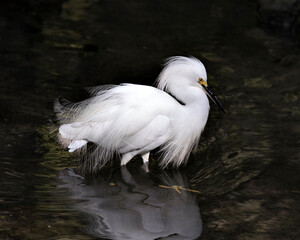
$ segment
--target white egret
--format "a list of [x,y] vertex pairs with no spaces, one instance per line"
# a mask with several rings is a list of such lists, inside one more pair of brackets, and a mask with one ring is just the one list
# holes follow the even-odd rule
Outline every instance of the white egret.
[[157,79],[157,88],[143,85],[129,84],[113,85],[96,87],[91,90],[92,97],[79,103],[62,105],[57,102],[55,108],[60,125],[58,138],[61,144],[68,148],[70,152],[80,149],[85,152],[87,148],[87,143],[92,142],[96,144],[96,148],[92,151],[86,160],[85,171],[92,172],[102,168],[116,154],[121,155],[121,165],[126,165],[135,155],[141,155],[144,163],[148,164],[150,151],[159,147],[161,152],[160,166],[164,168],[169,165],[177,167],[186,162],[190,153],[197,145],[201,134],[207,122],[210,107],[207,95],[224,111],[219,101],[207,86],[207,74],[204,66],[197,58],[176,56],[168,59],[164,68]]

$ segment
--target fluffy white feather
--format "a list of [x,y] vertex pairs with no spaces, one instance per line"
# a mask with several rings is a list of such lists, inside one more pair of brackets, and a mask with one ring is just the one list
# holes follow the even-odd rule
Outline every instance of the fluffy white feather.
[[174,57],[169,59],[157,80],[157,88],[148,86],[131,84],[111,85],[105,87],[101,86],[90,90],[93,97],[79,103],[73,104],[67,103],[61,104],[57,102],[54,107],[60,124],[59,131],[61,144],[69,144],[68,148],[72,151],[80,148],[85,149],[84,145],[88,142],[93,142],[97,146],[86,160],[85,171],[94,171],[100,168],[116,154],[122,154],[121,164],[125,164],[136,155],[143,155],[144,162],[148,162],[148,152],[160,146],[162,155],[160,163],[163,168],[169,165],[177,167],[184,163],[192,150],[197,144],[208,117],[209,109],[209,104],[207,96],[198,82],[199,77],[207,81],[206,71],[203,65],[198,59],[183,57]]

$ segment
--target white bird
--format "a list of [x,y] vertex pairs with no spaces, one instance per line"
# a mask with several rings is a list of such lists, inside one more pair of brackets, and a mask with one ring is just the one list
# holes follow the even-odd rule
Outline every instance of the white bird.
[[207,88],[207,74],[204,66],[197,58],[176,56],[168,59],[164,68],[156,80],[157,88],[143,85],[129,84],[113,85],[96,87],[91,90],[92,97],[79,103],[61,105],[58,101],[55,105],[55,110],[60,124],[59,129],[59,140],[62,145],[69,147],[69,153],[79,149],[86,151],[87,142],[92,142],[96,144],[96,148],[90,154],[85,163],[85,171],[94,172],[102,167],[117,154],[121,155],[121,165],[126,165],[135,155],[141,155],[144,163],[148,164],[150,151],[159,147],[162,154],[160,166],[164,168],[169,165],[177,167],[186,162],[193,148],[197,146],[200,136],[207,122],[210,107],[207,95],[224,111],[220,103],[213,93]]

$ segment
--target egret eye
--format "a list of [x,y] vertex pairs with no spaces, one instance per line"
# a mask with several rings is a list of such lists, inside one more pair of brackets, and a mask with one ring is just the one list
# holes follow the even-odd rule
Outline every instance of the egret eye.
[[205,85],[203,86],[207,87],[207,82],[205,81],[201,78],[200,79],[199,77],[198,82],[200,85]]

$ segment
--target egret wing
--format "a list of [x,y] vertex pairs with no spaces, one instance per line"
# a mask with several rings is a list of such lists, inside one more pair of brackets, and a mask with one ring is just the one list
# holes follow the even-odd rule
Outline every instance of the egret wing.
[[124,84],[107,90],[96,92],[94,97],[72,108],[72,112],[76,112],[76,116],[71,118],[73,122],[64,124],[60,127],[60,131],[67,139],[82,139],[94,142],[107,149],[115,150],[120,148],[125,141],[147,127],[157,116],[161,115],[167,117],[171,117],[171,110],[178,105],[177,101],[161,90],[148,86],[128,84]]
[[120,148],[120,153],[125,153],[134,151],[138,151],[140,153],[146,153],[156,148],[165,143],[168,138],[170,127],[170,121],[169,117],[162,115],[158,115],[143,128],[138,131],[132,135],[125,136],[123,140],[122,145]]

